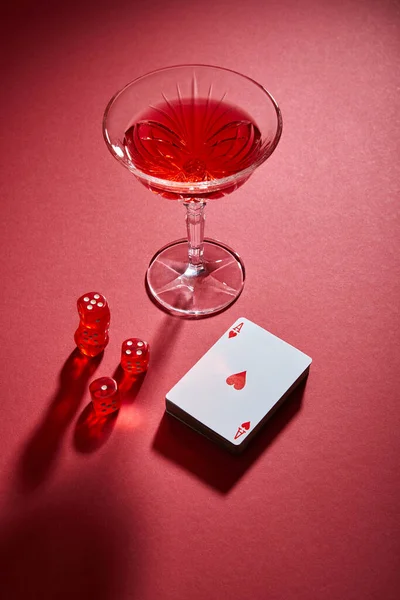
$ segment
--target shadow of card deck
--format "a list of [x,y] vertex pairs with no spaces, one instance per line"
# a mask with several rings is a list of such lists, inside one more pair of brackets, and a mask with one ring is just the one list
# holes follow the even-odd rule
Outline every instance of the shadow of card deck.
[[166,395],[166,411],[190,427],[232,452],[240,454],[279,406],[308,374],[311,361],[310,357],[246,318],[240,318],[223,335],[199,360]]

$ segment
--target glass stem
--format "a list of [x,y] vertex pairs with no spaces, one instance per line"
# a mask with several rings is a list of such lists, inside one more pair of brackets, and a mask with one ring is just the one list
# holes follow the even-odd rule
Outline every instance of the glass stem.
[[186,209],[186,219],[188,243],[188,253],[189,269],[193,271],[193,274],[198,274],[205,270],[203,258],[204,248],[205,205],[207,204],[202,200],[197,201],[183,202]]

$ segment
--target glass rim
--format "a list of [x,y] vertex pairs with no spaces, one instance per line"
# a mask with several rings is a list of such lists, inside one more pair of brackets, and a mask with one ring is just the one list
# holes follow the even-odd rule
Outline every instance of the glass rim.
[[[277,102],[270,92],[263,86],[255,80],[248,76],[229,68],[199,63],[186,63],[159,68],[151,71],[137,77],[126,84],[115,93],[108,102],[103,115],[102,126],[103,137],[108,148],[113,157],[136,176],[155,187],[165,191],[180,192],[194,196],[198,193],[200,194],[218,190],[226,185],[250,176],[253,171],[269,158],[276,148],[282,134],[283,124],[281,111]],[[196,182],[172,181],[152,176],[140,170],[132,163],[122,159],[115,150],[108,133],[107,122],[110,111],[117,99],[129,88],[143,79],[156,74],[175,69],[192,68],[200,68],[213,69],[231,73],[249,81],[260,89],[268,98],[275,109],[277,120],[277,129],[272,143],[264,153],[248,167],[244,169],[226,177]]]

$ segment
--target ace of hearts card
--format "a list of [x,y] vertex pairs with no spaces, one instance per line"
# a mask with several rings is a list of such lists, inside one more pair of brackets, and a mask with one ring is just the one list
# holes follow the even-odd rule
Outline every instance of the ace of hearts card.
[[238,319],[166,395],[166,408],[167,412],[233,452],[239,452],[243,450],[265,422],[290,393],[307,375],[312,361],[310,357],[251,321],[243,317]]

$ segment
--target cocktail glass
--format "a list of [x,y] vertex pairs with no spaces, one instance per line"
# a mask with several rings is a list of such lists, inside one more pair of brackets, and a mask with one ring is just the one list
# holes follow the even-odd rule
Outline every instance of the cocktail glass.
[[207,201],[224,197],[240,187],[272,153],[278,144],[282,130],[282,119],[280,109],[271,94],[257,82],[232,70],[206,65],[181,65],[157,70],[135,79],[114,95],[108,104],[103,118],[103,132],[106,143],[113,156],[150,190],[168,199],[181,201],[186,209],[187,238],[170,243],[157,252],[151,260],[146,275],[146,287],[151,298],[159,307],[171,314],[192,318],[206,317],[222,311],[232,304],[242,292],[245,279],[244,265],[238,254],[222,242],[204,238],[205,208]]

